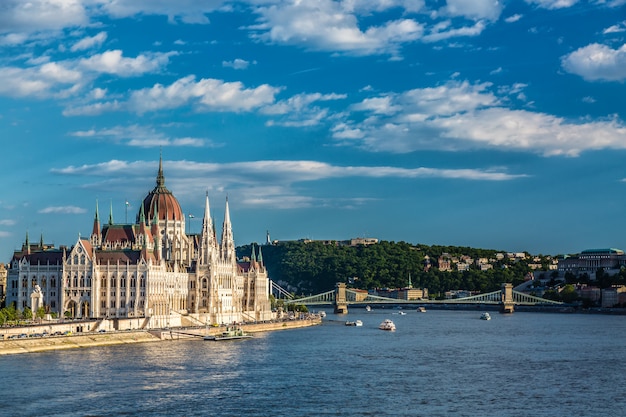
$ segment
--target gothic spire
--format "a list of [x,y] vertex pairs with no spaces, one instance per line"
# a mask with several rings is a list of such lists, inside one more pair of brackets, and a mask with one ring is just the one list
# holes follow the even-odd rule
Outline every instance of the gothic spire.
[[222,231],[222,237],[221,241],[222,251],[222,255],[224,259],[229,259],[234,262],[236,261],[235,248],[233,236],[229,210],[228,197],[226,197],[226,202],[224,219]]
[[111,199],[110,207],[110,211],[108,223],[109,225],[113,225],[114,223],[113,218],[112,201]]
[[100,231],[100,223],[99,214],[98,201],[96,198],[96,206],[94,219],[92,231],[92,236],[99,236],[101,232]]
[[161,151],[160,155],[158,172],[156,180],[157,189],[161,189],[165,188],[165,180],[163,172],[162,153]]

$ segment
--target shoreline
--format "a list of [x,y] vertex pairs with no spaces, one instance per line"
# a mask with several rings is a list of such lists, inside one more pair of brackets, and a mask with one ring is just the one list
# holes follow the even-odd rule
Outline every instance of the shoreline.
[[[97,332],[83,333],[72,335],[0,340],[0,356],[18,354],[33,353],[58,350],[127,344],[156,342],[196,338],[202,339],[205,335],[215,335],[223,332],[223,327],[188,327],[184,328],[159,329],[106,332],[102,333]],[[321,324],[321,317],[296,320],[251,324],[243,324],[241,328],[250,333],[254,333],[301,328],[319,325]]]

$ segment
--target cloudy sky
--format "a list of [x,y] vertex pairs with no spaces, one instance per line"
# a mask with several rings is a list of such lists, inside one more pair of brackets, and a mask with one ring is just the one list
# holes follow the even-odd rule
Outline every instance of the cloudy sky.
[[6,262],[29,234],[31,241],[70,245],[90,232],[97,201],[103,219],[112,211],[115,223],[132,222],[142,198],[154,187],[159,157],[162,152],[167,187],[175,194],[187,216],[189,231],[198,232],[206,191],[216,223],[221,224],[227,196],[237,245],[264,241],[267,230],[273,239],[346,239],[360,236],[413,243],[466,246],[547,254],[573,253],[596,247],[626,248],[626,0],[246,0],[2,0],[0,7],[0,133],[3,157],[0,166],[0,261]]

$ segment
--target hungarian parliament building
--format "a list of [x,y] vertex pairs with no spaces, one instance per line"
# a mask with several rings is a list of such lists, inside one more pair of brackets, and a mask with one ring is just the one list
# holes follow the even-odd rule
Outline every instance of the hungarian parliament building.
[[208,192],[206,198],[201,232],[197,234],[185,234],[185,217],[177,199],[166,187],[161,157],[155,187],[143,200],[134,224],[115,224],[111,213],[107,222],[101,222],[97,202],[91,235],[87,238],[80,237],[73,246],[56,248],[43,242],[31,243],[27,237],[20,250],[16,250],[8,266],[6,289],[6,304],[22,310],[28,307],[34,311],[43,307],[47,313],[54,313],[61,318],[107,320],[131,320],[138,323],[132,327],[155,328],[189,324],[206,325],[269,320],[273,317],[269,298],[271,285],[263,262],[261,248],[252,246],[251,255],[240,262],[236,256],[228,203],[226,204],[221,236],[219,242],[210,213]]

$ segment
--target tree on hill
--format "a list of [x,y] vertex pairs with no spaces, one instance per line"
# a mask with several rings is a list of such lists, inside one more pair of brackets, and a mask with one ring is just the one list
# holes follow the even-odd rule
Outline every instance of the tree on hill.
[[[334,288],[337,282],[348,282],[351,287],[366,290],[377,288],[397,288],[408,287],[410,278],[413,287],[427,288],[431,294],[457,289],[485,292],[498,290],[503,282],[510,282],[517,285],[523,281],[524,277],[530,270],[526,262],[515,262],[505,259],[493,263],[493,269],[481,271],[473,264],[468,271],[440,271],[435,265],[426,271],[425,264],[426,256],[433,260],[445,253],[455,256],[467,255],[474,259],[482,258],[495,259],[496,254],[501,251],[448,246],[413,245],[405,242],[397,242],[382,241],[377,244],[353,246],[340,245],[335,242],[328,243],[317,241],[311,242],[281,242],[277,244],[262,246],[263,259],[271,278],[275,281],[286,283],[291,287],[297,288],[299,295],[309,295],[328,291]],[[251,252],[250,245],[238,247],[238,257],[248,256]]]

